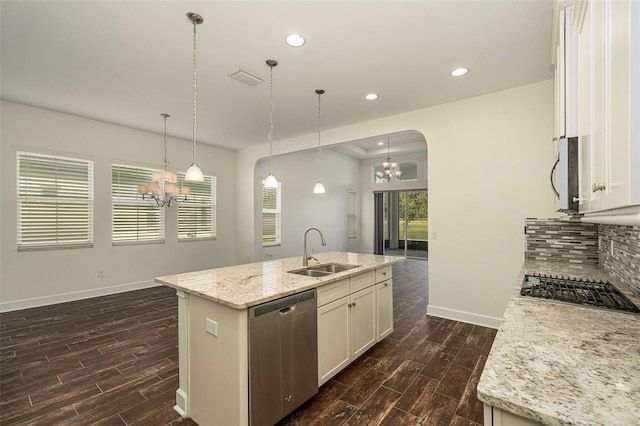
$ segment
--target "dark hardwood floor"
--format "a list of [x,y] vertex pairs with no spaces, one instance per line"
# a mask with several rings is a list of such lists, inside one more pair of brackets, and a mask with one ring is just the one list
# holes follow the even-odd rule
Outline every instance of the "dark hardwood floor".
[[[0,314],[0,425],[196,425],[189,419],[182,419],[173,409],[178,382],[177,343],[177,304],[174,290],[162,287],[25,310]],[[395,332],[321,388],[318,394],[281,422],[282,425],[335,424],[366,425],[473,425],[482,423],[482,407],[475,395],[477,383],[496,330],[426,316],[426,261],[409,260],[394,266],[394,296]]]

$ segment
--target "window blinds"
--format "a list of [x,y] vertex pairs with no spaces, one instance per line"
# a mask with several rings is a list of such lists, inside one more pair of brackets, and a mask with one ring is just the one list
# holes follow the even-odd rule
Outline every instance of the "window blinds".
[[348,198],[347,225],[347,238],[357,238],[357,196],[356,192],[350,191],[347,192]]
[[[216,224],[216,207],[217,177],[205,175],[204,182],[187,182],[186,185],[191,190],[190,194],[185,201],[181,201],[178,206],[178,240],[185,240],[207,238],[215,238],[217,233]],[[184,173],[179,173],[178,178],[178,183],[180,187],[185,186],[184,177]]]
[[278,188],[262,188],[262,242],[263,246],[277,245],[281,244],[281,183],[278,183]]
[[116,244],[120,243],[125,244],[135,242],[163,242],[165,233],[164,228],[165,213],[164,208],[160,208],[151,200],[142,198],[138,193],[138,185],[144,184],[151,181],[151,174],[159,170],[121,164],[112,164],[112,242]]
[[91,247],[93,243],[93,161],[89,160],[18,151],[17,156],[17,250],[68,248],[75,247]]

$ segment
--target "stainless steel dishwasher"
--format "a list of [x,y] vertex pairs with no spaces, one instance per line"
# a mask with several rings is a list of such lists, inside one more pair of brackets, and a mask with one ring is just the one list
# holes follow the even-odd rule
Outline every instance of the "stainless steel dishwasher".
[[316,290],[313,289],[249,308],[249,388],[250,422],[251,426],[273,425],[290,413],[296,408],[318,392],[317,315]]

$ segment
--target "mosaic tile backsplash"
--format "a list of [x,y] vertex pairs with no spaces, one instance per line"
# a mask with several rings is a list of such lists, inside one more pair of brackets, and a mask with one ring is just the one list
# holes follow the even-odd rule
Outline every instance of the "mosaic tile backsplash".
[[640,296],[640,226],[623,226],[599,225],[600,247],[600,264],[619,280],[629,285],[635,290],[635,294]]
[[526,244],[525,259],[530,260],[566,262],[573,263],[596,265],[599,263],[598,243],[598,225],[578,222],[567,222],[552,218],[544,219],[527,218],[525,225],[525,236]]

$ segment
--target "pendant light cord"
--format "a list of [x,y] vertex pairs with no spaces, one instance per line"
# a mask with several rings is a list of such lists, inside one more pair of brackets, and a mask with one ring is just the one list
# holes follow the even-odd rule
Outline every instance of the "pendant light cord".
[[320,180],[320,172],[321,150],[321,96],[324,91],[317,90],[316,92],[318,95],[318,149],[317,172],[317,178],[319,182]]
[[166,130],[166,125],[167,125],[166,121],[169,116],[169,114],[164,113],[160,115],[164,118],[164,171],[167,172],[168,163],[167,158],[167,149]]
[[193,24],[193,131],[192,129],[193,137],[193,164],[196,164],[196,138],[197,116],[197,55],[196,32],[196,22],[194,19]]
[[269,154],[270,160],[270,174],[272,174],[272,153],[273,131],[273,86],[273,64],[270,64],[270,122],[270,128],[268,136],[269,140],[270,156]]

